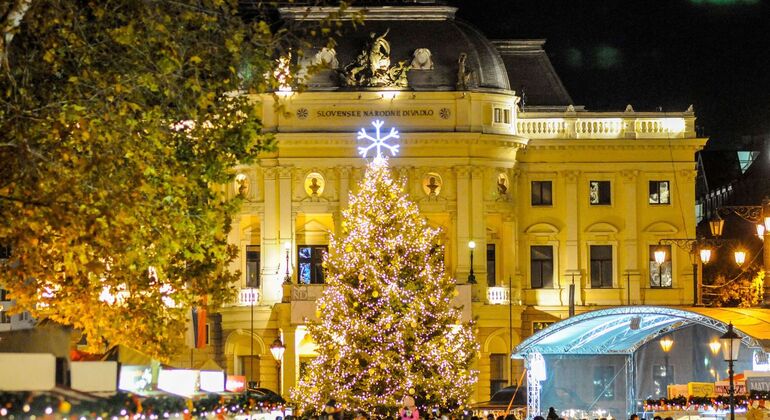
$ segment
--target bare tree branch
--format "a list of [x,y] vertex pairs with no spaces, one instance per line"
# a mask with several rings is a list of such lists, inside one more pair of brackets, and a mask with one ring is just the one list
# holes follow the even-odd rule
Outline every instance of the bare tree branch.
[[31,6],[33,0],[15,0],[14,5],[0,23],[0,59],[4,68],[9,69],[8,56],[8,48],[23,18],[28,10]]

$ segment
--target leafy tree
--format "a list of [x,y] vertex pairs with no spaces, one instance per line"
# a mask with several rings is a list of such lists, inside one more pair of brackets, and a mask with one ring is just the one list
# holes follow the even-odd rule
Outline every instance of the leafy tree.
[[318,357],[313,360],[291,396],[303,409],[321,408],[329,398],[353,408],[382,413],[395,408],[404,395],[413,395],[420,406],[438,406],[454,408],[465,404],[477,374],[469,367],[478,347],[469,324],[461,324],[459,308],[452,306],[452,298],[457,295],[454,281],[446,274],[440,250],[435,247],[438,231],[427,226],[416,205],[403,194],[401,187],[391,179],[387,162],[377,158],[368,168],[358,192],[351,197],[349,209],[344,212],[341,236],[332,237],[325,262],[327,286],[318,302],[319,321],[307,327],[317,346]]
[[15,311],[29,311],[38,319],[48,319],[83,330],[91,345],[126,344],[164,360],[182,347],[185,316],[191,305],[218,305],[234,296],[231,285],[236,275],[226,269],[236,250],[225,241],[239,199],[229,199],[221,186],[231,181],[233,165],[250,163],[260,151],[273,147],[273,140],[262,132],[254,107],[246,96],[231,93],[270,89],[262,76],[244,80],[237,75],[244,61],[255,75],[270,74],[281,33],[273,31],[264,18],[246,22],[238,13],[238,0],[17,0],[0,4],[0,163],[0,241],[12,248],[12,254],[3,267],[0,282],[16,302]]
[[716,292],[713,300],[711,304],[718,307],[740,307],[742,308],[753,307],[762,302],[764,292],[763,288],[763,284],[765,273],[763,270],[753,270],[748,272],[743,272],[739,275],[733,278],[728,278],[723,275],[719,275],[715,278],[714,283],[710,288]]

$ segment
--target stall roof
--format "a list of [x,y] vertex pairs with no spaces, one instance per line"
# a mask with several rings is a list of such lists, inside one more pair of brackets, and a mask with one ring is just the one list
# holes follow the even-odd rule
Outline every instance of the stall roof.
[[728,323],[732,323],[736,332],[741,336],[744,344],[751,348],[759,348],[770,353],[770,309],[750,308],[664,307],[660,306],[625,306],[592,311],[581,314],[556,323],[526,339],[513,350],[512,357],[522,358],[531,353],[550,354],[630,354],[646,343],[662,335],[694,324],[706,326],[720,332],[726,332]]

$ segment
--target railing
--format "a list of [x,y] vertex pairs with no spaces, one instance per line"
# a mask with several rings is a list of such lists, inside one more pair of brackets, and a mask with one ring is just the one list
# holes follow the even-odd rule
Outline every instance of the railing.
[[259,288],[244,288],[240,290],[237,306],[251,306],[252,304],[257,305],[259,304],[261,299],[260,292]]
[[510,291],[508,287],[487,287],[487,300],[488,304],[493,305],[506,305],[510,303]]
[[591,115],[581,115],[573,112],[546,118],[534,113],[530,114],[533,118],[529,118],[528,113],[519,113],[516,124],[517,134],[534,139],[569,139],[590,138],[594,139],[677,138],[695,138],[694,125],[694,116],[690,113],[678,114],[682,116],[670,117],[640,116],[633,113],[588,113]]

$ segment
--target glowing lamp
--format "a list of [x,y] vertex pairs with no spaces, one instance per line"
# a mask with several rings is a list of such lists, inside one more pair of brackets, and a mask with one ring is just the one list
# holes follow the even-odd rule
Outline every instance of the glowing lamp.
[[654,251],[654,258],[657,264],[661,265],[665,262],[667,253],[664,247],[660,247]]
[[713,236],[718,237],[722,235],[724,225],[724,221],[717,213],[709,222],[709,227],[711,232]]
[[740,267],[744,264],[746,257],[746,252],[741,250],[739,250],[734,252],[734,257],[736,262]]
[[276,361],[280,361],[281,360],[285,350],[285,347],[280,338],[276,338],[272,343],[270,346],[270,350],[273,356]]
[[290,251],[291,247],[291,243],[290,241],[286,241],[284,245],[284,248],[287,252]]
[[707,264],[710,262],[712,255],[712,250],[707,248],[704,248],[699,251],[700,259],[703,264]]
[[660,339],[659,343],[662,349],[665,353],[668,353],[672,347],[674,342],[672,338],[670,336],[666,336],[661,339]]
[[764,219],[764,223],[765,231],[770,231],[770,216],[765,216]]
[[475,249],[476,245],[475,241],[472,241],[472,240],[468,242],[468,246],[471,250]]
[[764,224],[757,224],[756,227],[757,235],[760,240],[764,240],[764,235],[766,229]]
[[725,361],[730,361],[734,362],[738,359],[740,347],[741,339],[735,332],[731,323],[730,323],[726,332],[719,339],[722,349],[723,353],[723,357]]

